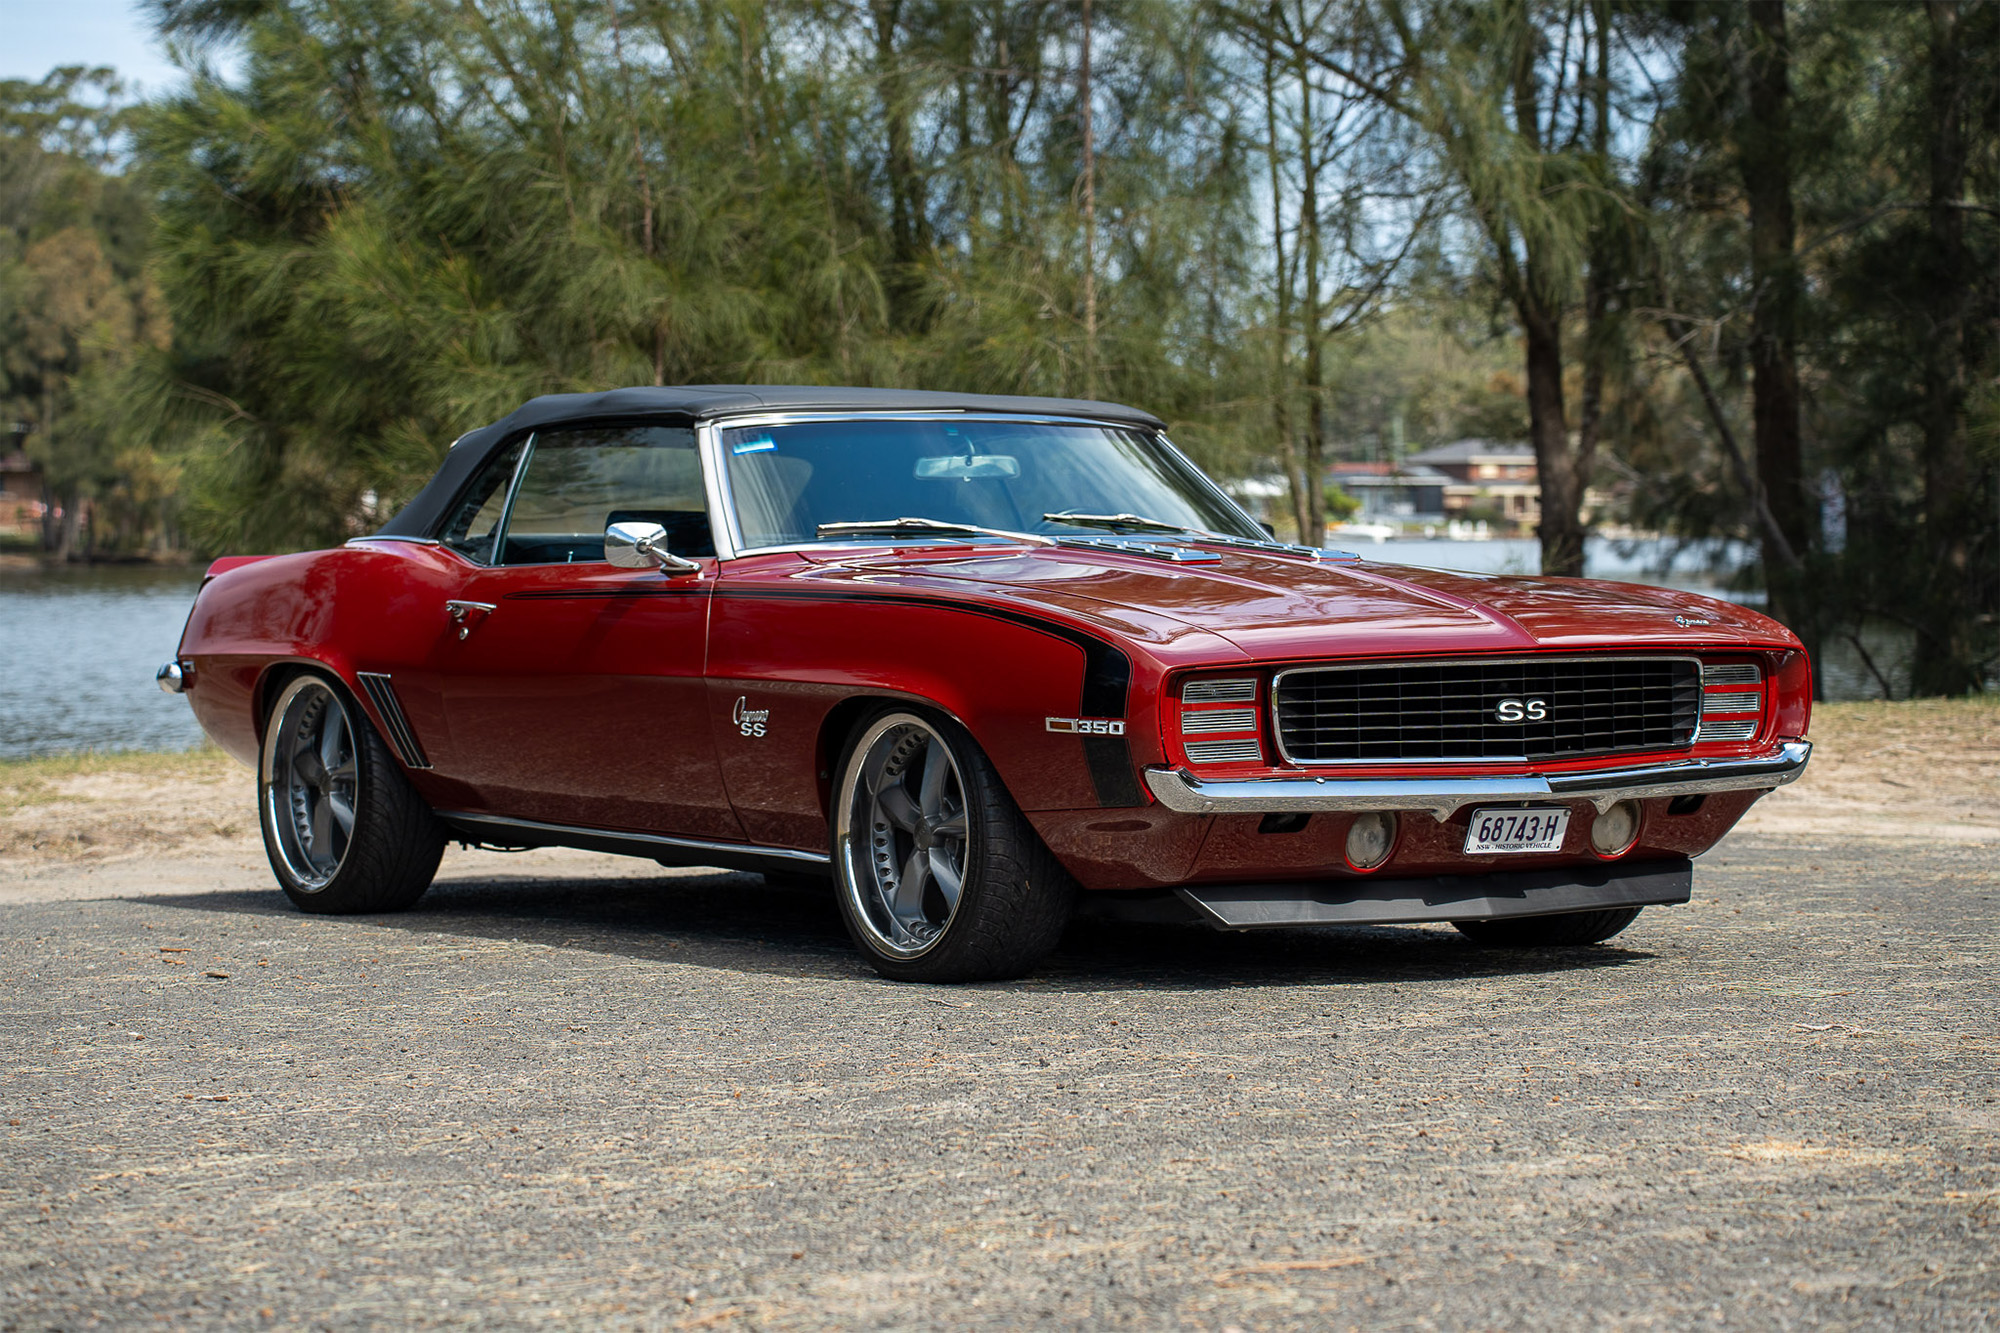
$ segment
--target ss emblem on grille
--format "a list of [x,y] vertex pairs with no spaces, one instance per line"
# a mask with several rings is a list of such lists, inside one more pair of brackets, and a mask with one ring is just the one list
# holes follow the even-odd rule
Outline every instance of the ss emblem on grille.
[[1545,700],[1537,698],[1531,699],[1507,698],[1499,701],[1495,710],[1497,720],[1504,723],[1517,723],[1525,720],[1540,721],[1547,718],[1547,705]]

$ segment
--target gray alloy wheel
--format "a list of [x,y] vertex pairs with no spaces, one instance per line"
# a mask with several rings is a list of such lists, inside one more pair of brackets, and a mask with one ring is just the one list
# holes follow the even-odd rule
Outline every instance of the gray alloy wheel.
[[321,892],[340,870],[353,839],[358,773],[354,728],[344,704],[328,685],[314,676],[302,676],[288,686],[273,709],[273,723],[267,734],[262,777],[272,856],[283,861],[282,876],[301,893]]
[[874,948],[898,960],[920,957],[938,945],[958,911],[964,883],[968,836],[964,781],[950,748],[926,721],[912,714],[894,713],[879,718],[858,741],[843,783],[836,836],[843,851],[842,889],[857,920]]
[[345,693],[325,677],[306,672],[284,683],[270,709],[259,765],[259,814],[267,855],[281,887],[297,906],[317,914],[400,910],[417,900],[433,878],[445,843],[445,831],[414,791],[369,723]]
[[896,980],[963,981],[1018,976],[1038,962],[1057,943],[1074,902],[1075,884],[1033,833],[977,744],[953,721],[893,707],[861,723],[845,751],[834,796],[832,839],[833,867],[842,914],[855,941],[879,972]]

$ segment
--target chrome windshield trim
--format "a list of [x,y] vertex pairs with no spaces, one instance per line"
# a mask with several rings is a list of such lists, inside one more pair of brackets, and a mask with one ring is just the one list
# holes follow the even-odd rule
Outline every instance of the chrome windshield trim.
[[721,451],[719,426],[713,419],[696,422],[697,452],[702,466],[705,496],[710,517],[711,539],[719,562],[730,560],[742,552],[736,534],[733,498]]
[[1190,814],[1393,811],[1429,811],[1441,824],[1466,805],[1484,802],[1515,802],[1549,799],[1587,799],[1601,812],[1617,800],[1773,788],[1795,781],[1805,770],[1812,748],[1809,741],[1788,741],[1766,754],[1740,759],[1688,759],[1589,771],[1492,777],[1346,778],[1327,777],[1204,779],[1182,768],[1147,768],[1144,775],[1148,787],[1166,808]]
[[[1149,435],[1190,473],[1196,484],[1220,500],[1254,529],[1257,521],[1176,446],[1162,429],[1122,420],[1062,414],[930,409],[902,411],[776,411],[746,407],[743,411],[704,417],[696,426],[712,513],[711,525],[718,558],[724,560],[747,555],[820,549],[831,543],[782,543],[763,546],[747,546],[738,530],[736,506],[720,435],[725,430],[748,429],[760,426],[863,420],[946,420],[1075,425],[1127,430]],[[1276,554],[1299,550],[1274,541],[1267,547],[1244,538],[1229,538],[1216,533],[1189,537],[1189,541],[1218,540]]]
[[370,534],[351,538],[344,542],[344,546],[357,546],[375,543],[396,543],[426,546],[438,546],[443,544],[439,539],[432,537],[393,534],[385,535]]

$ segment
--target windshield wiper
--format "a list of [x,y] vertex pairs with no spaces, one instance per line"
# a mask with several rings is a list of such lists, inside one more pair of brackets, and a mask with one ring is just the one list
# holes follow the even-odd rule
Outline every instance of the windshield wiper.
[[816,534],[821,537],[874,534],[920,534],[982,536],[1041,546],[1056,545],[1052,539],[1032,534],[959,523],[912,517],[902,517],[891,519],[826,523],[817,525]]
[[1111,514],[1095,514],[1065,511],[1046,513],[1042,516],[1044,520],[1071,523],[1076,525],[1111,529],[1208,536],[1202,530],[1189,528],[1129,513]]

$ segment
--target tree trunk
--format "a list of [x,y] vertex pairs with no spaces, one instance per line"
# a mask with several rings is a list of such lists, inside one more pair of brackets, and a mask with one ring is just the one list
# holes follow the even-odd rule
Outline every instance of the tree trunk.
[[1563,364],[1559,310],[1544,309],[1534,300],[1532,270],[1529,279],[1529,298],[1519,312],[1525,332],[1527,392],[1531,436],[1538,467],[1541,511],[1538,533],[1541,550],[1541,570],[1546,575],[1580,576],[1583,571],[1583,527],[1579,516],[1580,488],[1568,440],[1562,380]]
[[902,0],[870,0],[874,27],[877,84],[883,107],[887,144],[886,166],[891,204],[891,261],[887,284],[892,325],[906,330],[918,323],[915,305],[918,265],[927,237],[922,183],[916,164],[910,114],[908,83],[896,45]]
[[1280,143],[1278,134],[1275,53],[1267,44],[1264,51],[1263,73],[1274,265],[1274,319],[1272,333],[1272,401],[1273,429],[1281,465],[1285,474],[1297,541],[1310,545],[1321,545],[1325,537],[1311,535],[1306,482],[1293,433],[1290,405],[1291,272],[1287,259],[1283,207],[1282,173],[1279,164]]
[[[1580,491],[1569,443],[1563,384],[1562,303],[1548,288],[1546,258],[1533,236],[1523,235],[1523,262],[1510,291],[1524,332],[1530,435],[1537,459],[1541,512],[1538,530],[1543,574],[1579,576],[1583,573],[1582,527],[1579,514]],[[1538,153],[1543,152],[1537,61],[1537,34],[1524,8],[1518,17],[1517,42],[1511,79],[1516,131]],[[1510,241],[1503,227],[1493,229],[1496,245],[1506,247]]]
[[1092,12],[1091,0],[1083,0],[1079,79],[1079,108],[1082,143],[1082,208],[1085,234],[1084,273],[1085,397],[1095,399],[1098,391],[1096,256],[1095,174],[1095,147],[1092,108],[1091,66]]
[[1968,296],[1979,276],[1970,271],[1962,203],[1967,164],[1963,57],[1959,44],[1959,12],[1955,0],[1930,0],[1930,93],[1929,308],[1932,320],[1922,416],[1923,454],[1924,561],[1931,591],[1918,631],[1911,686],[1916,694],[1962,694],[1981,688],[1973,636],[1974,610],[1969,565],[1969,533],[1974,489],[1963,419]]
[[[1610,351],[1610,305],[1615,263],[1606,227],[1598,226],[1590,244],[1584,306],[1583,356],[1584,366],[1579,402],[1578,439],[1573,459],[1579,512],[1593,477],[1595,456],[1601,433],[1604,390]],[[1599,62],[1589,98],[1594,114],[1592,148],[1601,168],[1608,171],[1609,151],[1610,29],[1606,0],[1598,0],[1591,6]],[[1581,537],[1579,533],[1577,573],[1582,572]],[[1580,61],[1579,84],[1583,82]]]
[[80,498],[74,490],[59,491],[59,502],[62,512],[58,527],[58,533],[54,559],[60,563],[68,563],[76,558],[82,517]]
[[[1747,200],[1753,300],[1750,351],[1753,404],[1753,435],[1757,480],[1774,520],[1794,555],[1802,556],[1812,548],[1815,517],[1808,505],[1803,476],[1796,338],[1800,292],[1791,183],[1793,168],[1789,113],[1789,57],[1784,0],[1752,0],[1748,8],[1752,26],[1746,120],[1739,129],[1739,162]],[[1806,595],[1789,564],[1768,548],[1761,556],[1774,613],[1816,647]]]
[[1300,223],[1303,234],[1304,335],[1305,345],[1304,386],[1307,394],[1308,418],[1301,459],[1305,488],[1304,507],[1307,530],[1300,534],[1300,542],[1317,547],[1325,544],[1325,464],[1326,414],[1324,372],[1325,330],[1323,326],[1321,281],[1323,254],[1318,192],[1320,161],[1318,157],[1310,70],[1302,38],[1292,51],[1301,100],[1299,140],[1302,172]]

